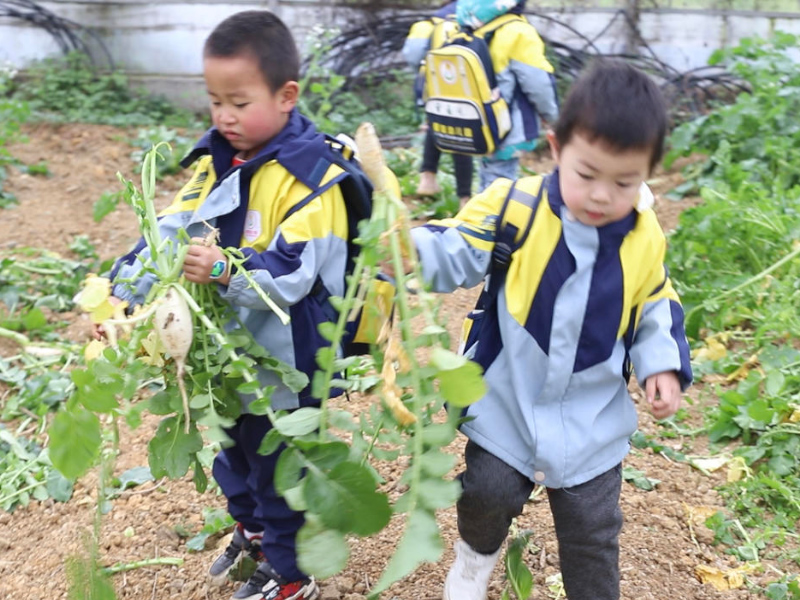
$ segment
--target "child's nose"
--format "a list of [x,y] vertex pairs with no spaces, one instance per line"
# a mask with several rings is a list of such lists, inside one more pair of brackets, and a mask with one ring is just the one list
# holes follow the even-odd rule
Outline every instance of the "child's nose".
[[219,119],[221,123],[229,124],[235,122],[235,117],[233,111],[229,109],[225,108],[220,108],[219,115]]
[[590,194],[590,199],[595,202],[602,203],[606,203],[610,201],[611,197],[609,186],[601,182],[595,182],[591,189]]

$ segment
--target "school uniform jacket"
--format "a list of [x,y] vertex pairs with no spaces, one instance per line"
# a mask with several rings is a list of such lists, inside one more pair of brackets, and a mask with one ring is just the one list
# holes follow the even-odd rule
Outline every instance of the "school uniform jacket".
[[[162,238],[175,238],[181,227],[192,237],[202,237],[209,231],[208,226],[220,228],[220,247],[239,247],[247,258],[245,266],[258,285],[291,316],[290,324],[284,326],[242,276],[234,274],[228,286],[217,285],[220,295],[232,305],[244,325],[270,354],[311,377],[316,367],[315,356],[318,347],[327,344],[318,333],[317,324],[336,317],[325,298],[310,293],[319,280],[330,295],[344,295],[348,231],[346,209],[338,183],[346,176],[343,170],[325,159],[325,137],[316,131],[312,123],[295,110],[283,130],[255,157],[240,166],[230,168],[236,150],[212,127],[184,161],[184,167],[197,161],[193,176],[177,195],[171,205],[161,213],[159,223]],[[142,261],[149,252],[141,241],[133,251],[119,260],[111,274],[115,281],[114,294],[133,303],[143,302],[153,282],[153,275],[142,272]],[[259,372],[261,386],[275,386],[271,403],[274,409],[287,409],[319,402],[310,396],[310,385],[297,395],[285,387],[274,372]],[[132,278],[134,287],[120,281]]]
[[[637,413],[626,386],[631,363],[641,384],[650,376],[665,371],[676,371],[684,389],[693,378],[681,307],[663,265],[666,241],[653,211],[633,212],[623,220],[596,229],[576,221],[562,203],[557,170],[551,177],[536,210],[528,237],[512,257],[505,284],[498,294],[496,319],[487,314],[472,358],[483,366],[488,390],[485,396],[467,409],[466,416],[475,418],[462,425],[462,431],[471,439],[537,483],[555,488],[571,487],[587,481],[617,465],[628,452],[630,435],[637,429]],[[489,270],[496,219],[512,182],[501,178],[467,204],[456,218],[431,222],[412,231],[425,279],[437,293],[479,284]],[[526,223],[529,214],[522,203],[511,202],[508,213],[513,223]],[[518,180],[518,193],[536,194],[542,177],[529,177]]]

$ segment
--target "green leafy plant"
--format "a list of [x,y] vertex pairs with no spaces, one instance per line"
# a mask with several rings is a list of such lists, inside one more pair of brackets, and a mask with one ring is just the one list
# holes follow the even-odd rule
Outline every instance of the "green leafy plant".
[[11,155],[6,146],[12,142],[21,139],[20,126],[29,118],[30,109],[27,103],[19,99],[8,97],[13,86],[16,72],[6,68],[0,68],[0,208],[6,207],[16,202],[15,197],[4,189],[4,183],[7,178],[7,165],[18,163]]
[[532,531],[526,530],[520,531],[513,522],[504,560],[506,583],[501,596],[501,600],[511,600],[512,596],[518,600],[527,600],[531,595],[534,585],[533,576],[525,561],[526,557],[532,550],[531,541]]
[[162,146],[157,156],[156,167],[156,180],[162,179],[165,175],[179,173],[182,169],[180,162],[195,145],[195,136],[184,135],[173,129],[160,125],[159,126],[147,129],[139,129],[137,137],[131,142],[137,149],[132,153],[131,157],[137,165],[137,172],[141,172],[141,165],[145,154],[158,144],[166,142],[167,146]]
[[145,93],[133,91],[126,76],[119,71],[99,72],[91,63],[85,54],[77,51],[60,57],[45,59],[34,64],[27,69],[25,78],[15,82],[11,89],[12,99],[27,102],[37,117],[62,122],[78,122],[103,123],[123,126],[134,125],[154,125],[191,126],[197,121],[196,117],[188,111],[179,109],[173,104]]

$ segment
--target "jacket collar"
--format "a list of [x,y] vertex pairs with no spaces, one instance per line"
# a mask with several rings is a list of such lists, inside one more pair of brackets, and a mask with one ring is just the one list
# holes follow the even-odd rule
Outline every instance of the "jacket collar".
[[236,169],[242,169],[250,174],[268,161],[275,159],[296,178],[311,189],[316,189],[320,182],[311,177],[320,157],[327,149],[326,139],[325,135],[317,131],[313,123],[296,109],[293,109],[285,126],[257,155],[239,167],[230,168],[232,160],[237,151],[215,127],[210,128],[197,143],[194,148],[181,162],[182,167],[188,167],[200,157],[208,154],[212,156],[215,171],[220,181]]

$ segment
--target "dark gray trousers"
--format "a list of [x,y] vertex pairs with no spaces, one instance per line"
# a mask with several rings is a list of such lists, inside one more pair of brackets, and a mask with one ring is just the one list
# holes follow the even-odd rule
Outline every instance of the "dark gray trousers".
[[[566,595],[569,600],[619,600],[619,535],[622,525],[622,515],[619,503],[621,484],[621,464],[610,470],[587,482],[571,488],[547,489],[549,502],[558,541],[560,565]],[[480,553],[491,554],[499,548],[507,536],[512,519],[520,514],[534,487],[534,482],[470,440],[465,449],[466,469],[459,476],[464,490],[457,506],[459,532],[463,540]]]

